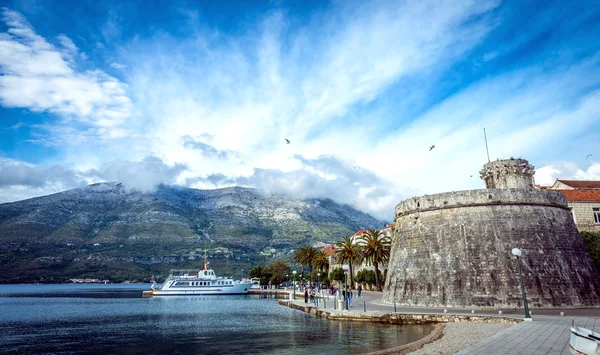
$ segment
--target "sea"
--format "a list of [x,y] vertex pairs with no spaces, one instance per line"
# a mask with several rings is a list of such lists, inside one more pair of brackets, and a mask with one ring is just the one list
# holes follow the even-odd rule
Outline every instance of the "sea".
[[327,320],[279,305],[276,298],[257,295],[215,296],[174,296],[141,298],[142,290],[150,290],[150,284],[62,284],[58,285],[34,284],[28,285],[0,285],[0,354],[104,354],[195,354],[359,354],[399,346],[420,339],[432,331],[432,326],[424,325],[405,326]]

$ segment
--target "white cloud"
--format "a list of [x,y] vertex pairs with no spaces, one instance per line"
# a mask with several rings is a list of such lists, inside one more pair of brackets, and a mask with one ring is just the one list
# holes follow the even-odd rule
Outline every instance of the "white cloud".
[[80,174],[69,168],[59,165],[47,166],[41,166],[30,164],[24,162],[0,157],[0,202],[6,202],[53,193],[80,186],[86,185],[86,179]]
[[103,165],[98,169],[87,172],[88,175],[96,178],[102,181],[114,181],[121,182],[127,188],[134,189],[146,192],[154,190],[159,184],[173,184],[181,173],[188,168],[182,164],[177,164],[170,166],[164,163],[160,158],[154,157],[147,157],[141,161],[135,162],[120,160],[112,161]]
[[122,182],[124,187],[145,192],[153,191],[160,184],[174,184],[181,173],[187,169],[184,164],[169,165],[164,163],[160,158],[149,156],[140,161],[114,160],[101,165],[98,169],[82,170],[62,165],[55,165],[49,166],[29,164],[24,162],[0,157],[0,202],[8,202],[62,191],[77,187],[81,187],[91,183],[104,182]]
[[100,127],[114,127],[123,125],[131,115],[132,106],[126,92],[127,85],[99,70],[77,72],[74,68],[74,58],[78,51],[74,43],[63,34],[57,37],[63,48],[59,50],[39,36],[23,16],[16,12],[4,9],[1,16],[9,29],[4,33],[0,33],[0,93],[0,102],[3,106],[25,108],[35,112],[47,111],[56,114],[68,122],[72,120],[88,125]]
[[[188,38],[174,38],[160,31],[151,37],[139,37],[105,58],[108,65],[123,72],[123,82],[98,71],[78,73],[66,57],[35,33],[24,19],[7,20],[10,30],[0,38],[0,61],[4,44],[23,49],[21,63],[0,64],[18,74],[16,83],[0,93],[0,98],[34,110],[46,110],[84,123],[83,127],[42,125],[52,137],[30,137],[38,142],[65,148],[64,161],[80,171],[93,170],[99,178],[135,184],[139,175],[141,188],[150,189],[154,184],[175,182],[203,189],[239,184],[300,197],[327,197],[352,205],[383,219],[392,220],[394,207],[400,200],[419,194],[485,187],[478,173],[487,160],[482,129],[487,128],[491,159],[523,156],[539,167],[537,180],[598,176],[595,165],[583,169],[582,153],[598,151],[600,139],[592,133],[600,115],[600,56],[561,65],[498,71],[448,93],[441,102],[415,115],[406,114],[412,106],[423,107],[445,75],[456,75],[455,63],[468,70],[468,56],[499,22],[491,16],[497,2],[461,1],[455,3],[423,2],[391,2],[339,3],[329,12],[314,14],[307,23],[299,24],[282,11],[273,11],[237,38],[213,28],[204,29],[198,21],[191,21],[193,31]],[[111,11],[103,35],[110,40],[121,36],[119,14]],[[471,65],[505,55],[506,48],[478,54]],[[42,84],[58,93],[56,101],[45,92],[20,92]],[[29,59],[43,55],[51,65],[42,69]],[[135,111],[135,119],[124,123]]]
[[535,178],[536,184],[543,185],[552,185],[557,179],[566,180],[600,180],[600,162],[594,161],[585,170],[579,167],[576,163],[562,161],[558,161],[544,166],[536,170]]

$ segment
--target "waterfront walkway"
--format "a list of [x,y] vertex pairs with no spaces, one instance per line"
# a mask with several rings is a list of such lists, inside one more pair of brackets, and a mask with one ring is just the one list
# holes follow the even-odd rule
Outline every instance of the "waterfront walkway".
[[[551,355],[570,354],[568,343],[570,335],[569,327],[572,321],[577,325],[600,333],[600,308],[582,309],[535,309],[531,310],[534,321],[530,322],[520,322],[474,345],[462,350],[457,353],[462,355],[471,354],[547,354]],[[385,314],[394,313],[394,305],[385,304],[381,303],[381,293],[377,292],[363,291],[362,297],[353,298],[353,306],[347,311],[333,309],[333,296],[329,296],[329,302],[320,302],[318,308],[333,313],[342,312],[363,313],[366,307],[366,314]],[[519,319],[523,319],[523,309],[502,309],[502,315],[498,314],[499,309],[460,308],[446,308],[446,315],[492,316]],[[396,313],[405,314],[444,314],[444,308],[402,307],[396,306]],[[295,303],[304,304],[303,295],[297,289],[297,297]]]

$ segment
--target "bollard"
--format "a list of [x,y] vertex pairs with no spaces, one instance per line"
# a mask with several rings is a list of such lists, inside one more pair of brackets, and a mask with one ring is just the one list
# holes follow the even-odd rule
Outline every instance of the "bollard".
[[475,312],[475,310],[472,310],[471,313],[474,314]]
[[447,313],[447,309],[446,308],[442,311],[445,313]]
[[323,308],[326,308],[326,299],[323,299],[323,306],[324,304]]
[[503,313],[502,310],[499,310],[498,313],[500,315],[504,314]]
[[530,310],[529,314],[530,312],[530,315],[533,315],[533,311]]
[[334,310],[337,310],[337,304],[336,300],[337,302],[337,298],[335,295],[334,300],[334,308],[333,306]]
[[396,303],[394,301],[394,313],[397,313]]
[[364,301],[363,304],[364,308],[363,306],[363,310],[366,314],[366,301]]
[[566,314],[564,312],[560,312],[560,316],[564,316]]

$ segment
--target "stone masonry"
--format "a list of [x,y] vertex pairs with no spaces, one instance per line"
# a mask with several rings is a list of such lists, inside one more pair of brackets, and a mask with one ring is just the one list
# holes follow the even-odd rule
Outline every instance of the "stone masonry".
[[564,195],[550,190],[539,190],[532,187],[533,166],[523,159],[510,159],[487,163],[480,175],[486,182],[487,189],[452,192],[418,197],[398,203],[395,210],[395,234],[384,292],[383,302],[405,305],[459,307],[471,306],[486,307],[522,307],[522,298],[519,284],[517,259],[510,253],[513,248],[522,248],[525,253],[522,258],[523,278],[530,307],[600,306],[600,276],[593,265],[575,225]]

